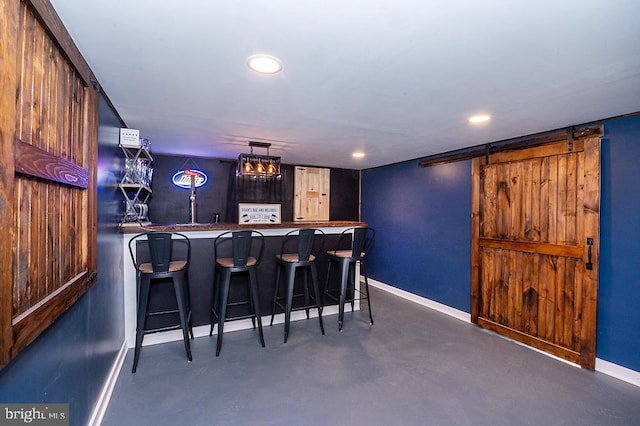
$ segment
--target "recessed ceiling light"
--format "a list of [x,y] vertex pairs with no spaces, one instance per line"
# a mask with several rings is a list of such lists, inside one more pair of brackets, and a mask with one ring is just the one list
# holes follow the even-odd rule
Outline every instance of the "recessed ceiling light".
[[250,69],[256,72],[266,74],[273,74],[277,73],[282,70],[282,65],[280,61],[276,58],[270,55],[261,54],[257,54],[249,57],[247,61],[247,64]]
[[489,121],[491,117],[489,115],[485,114],[478,114],[480,115],[476,115],[472,116],[468,119],[469,123],[476,124],[483,123]]
[[353,158],[363,158],[365,155],[365,153],[360,151],[355,151],[357,152],[353,152],[352,155]]

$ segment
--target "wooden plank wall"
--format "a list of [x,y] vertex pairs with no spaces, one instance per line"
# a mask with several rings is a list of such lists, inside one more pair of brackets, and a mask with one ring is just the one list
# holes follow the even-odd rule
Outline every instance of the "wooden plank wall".
[[[11,161],[11,176],[3,175],[3,185],[11,188],[3,214],[10,215],[9,228],[2,231],[2,239],[11,241],[12,255],[3,259],[3,265],[9,266],[11,287],[2,285],[2,309],[10,302],[10,318],[2,314],[2,349],[0,353],[0,365],[4,365],[29,343],[82,295],[95,279],[96,259],[96,168],[98,113],[98,95],[85,76],[80,74],[61,46],[69,45],[69,39],[61,43],[46,23],[55,22],[56,33],[61,33],[59,19],[49,4],[42,1],[14,2],[3,2],[1,21],[10,23],[3,33],[2,55],[4,64],[14,75],[3,75],[3,82],[15,90],[4,90],[2,106],[12,103],[10,118],[2,122],[3,153],[11,148],[11,154],[3,157],[3,163]],[[15,167],[11,158],[18,159],[21,147],[32,153],[39,153],[40,164],[55,165],[56,161],[77,175],[67,177],[75,179],[79,176],[86,179],[86,185],[67,185],[60,176],[48,178],[49,170],[40,170],[38,161],[26,164],[33,155],[20,158],[20,162],[31,167]]]

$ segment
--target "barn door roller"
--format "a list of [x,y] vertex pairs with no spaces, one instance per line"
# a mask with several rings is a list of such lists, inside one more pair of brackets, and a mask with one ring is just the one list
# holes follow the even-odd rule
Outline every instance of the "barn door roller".
[[575,128],[571,127],[567,130],[568,138],[568,151],[569,153],[573,152],[574,138],[574,129]]

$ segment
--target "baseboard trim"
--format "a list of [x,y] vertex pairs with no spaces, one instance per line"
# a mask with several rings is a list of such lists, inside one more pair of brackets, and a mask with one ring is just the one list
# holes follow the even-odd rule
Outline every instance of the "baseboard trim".
[[389,285],[369,278],[368,280],[370,285],[408,300],[418,304],[446,314],[460,320],[471,323],[470,314],[465,312],[426,298]]
[[125,359],[128,348],[127,347],[126,341],[123,341],[106,380],[100,395],[95,405],[90,419],[88,424],[92,426],[99,426],[101,423],[106,412],[113,391]]
[[[403,298],[407,300],[451,316],[457,319],[470,323],[470,314],[465,312],[426,298],[369,278],[368,280],[370,285]],[[603,373],[636,386],[640,387],[640,372],[597,358],[596,357],[595,371]],[[560,358],[516,341],[514,342],[542,354],[567,363],[568,365],[580,367],[577,365],[566,361]],[[499,334],[495,334],[501,337]]]
[[616,378],[618,379],[634,385],[640,387],[640,372],[606,361],[602,359],[596,358],[595,370]]

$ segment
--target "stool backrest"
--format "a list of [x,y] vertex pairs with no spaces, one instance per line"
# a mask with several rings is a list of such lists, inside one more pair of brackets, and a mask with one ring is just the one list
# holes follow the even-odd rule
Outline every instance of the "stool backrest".
[[352,257],[366,257],[373,244],[374,239],[375,235],[375,231],[371,228],[367,227],[358,227],[353,229]]
[[313,244],[315,239],[316,231],[315,229],[302,229],[299,231],[298,242],[298,259],[301,261],[308,261],[310,257],[311,252],[313,248]]
[[237,231],[232,233],[232,238],[233,240],[232,245],[234,264],[234,266],[239,267],[243,267],[247,265],[247,262],[250,255],[252,242],[252,231]]
[[[141,264],[146,261],[141,261],[134,254],[134,244],[139,240],[145,237],[153,272],[156,273],[165,273],[169,271],[171,261],[174,254],[182,260],[186,260],[185,268],[188,267],[190,260],[190,242],[187,236],[181,233],[161,232],[147,232],[136,235],[129,240],[129,249],[132,261],[138,270]],[[174,253],[174,241],[181,243]]]
[[289,232],[283,237],[281,245],[281,255],[285,254],[285,252],[290,253],[295,249],[297,253],[299,261],[303,261],[305,262],[310,260],[311,255],[316,255],[321,251],[324,244],[324,233],[321,229],[307,228],[302,228],[304,229],[294,230]]
[[[216,261],[218,258],[218,253],[222,244],[226,242],[231,241],[232,246],[231,251],[233,259],[234,267],[246,267],[250,257],[255,257],[259,264],[264,248],[264,237],[262,233],[254,230],[243,230],[241,231],[229,231],[219,235],[216,239],[214,245],[214,256]],[[253,245],[255,241],[256,246]]]
[[168,272],[171,259],[171,248],[172,242],[170,233],[147,233],[147,240],[152,266],[154,272]]

